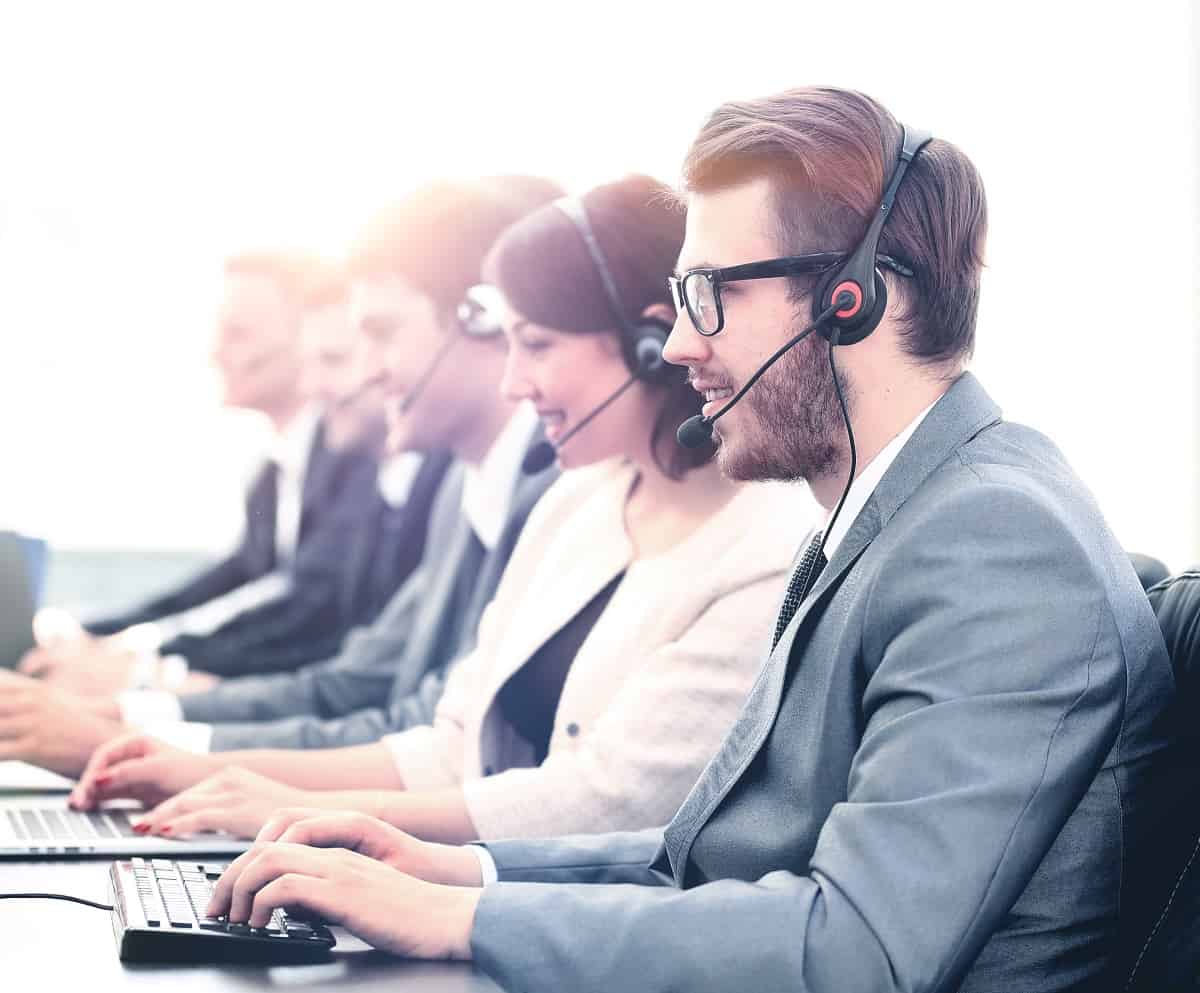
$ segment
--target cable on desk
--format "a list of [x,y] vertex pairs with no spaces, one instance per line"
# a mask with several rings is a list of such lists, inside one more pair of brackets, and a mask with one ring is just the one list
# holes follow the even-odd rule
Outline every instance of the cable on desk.
[[0,900],[7,899],[40,899],[59,900],[81,904],[93,908],[109,911],[114,910],[113,906],[69,895],[48,893],[0,893]]

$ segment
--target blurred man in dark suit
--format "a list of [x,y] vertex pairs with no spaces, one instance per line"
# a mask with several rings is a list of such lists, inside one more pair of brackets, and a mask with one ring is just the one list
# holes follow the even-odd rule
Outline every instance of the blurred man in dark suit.
[[[349,319],[346,281],[334,268],[309,257],[265,253],[236,256],[226,263],[225,291],[213,351],[228,406],[260,411],[277,431],[271,448],[248,488],[243,535],[233,552],[178,588],[118,616],[93,621],[75,636],[45,644],[24,660],[22,670],[79,691],[113,692],[131,685],[200,686],[210,681],[187,670],[221,674],[289,669],[335,650],[349,627],[362,622],[370,605],[377,611],[419,559],[429,504],[439,473],[429,476],[403,536],[404,553],[382,567],[373,556],[347,557],[346,548],[375,547],[383,499],[378,488],[378,458],[383,416],[378,397],[343,404],[339,391],[353,393],[362,386]],[[363,572],[384,588],[372,589]]]

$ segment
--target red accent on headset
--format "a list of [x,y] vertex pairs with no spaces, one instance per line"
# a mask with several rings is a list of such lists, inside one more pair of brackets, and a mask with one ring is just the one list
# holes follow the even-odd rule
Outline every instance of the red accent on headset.
[[862,291],[857,282],[848,280],[835,287],[829,298],[833,302],[843,291],[848,292],[855,298],[852,306],[835,312],[836,317],[843,319],[855,316],[862,307],[863,299]]

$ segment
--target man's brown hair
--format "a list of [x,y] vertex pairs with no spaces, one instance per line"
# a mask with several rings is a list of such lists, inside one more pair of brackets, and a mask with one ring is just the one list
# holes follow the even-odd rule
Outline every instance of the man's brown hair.
[[[684,186],[687,191],[704,192],[765,176],[772,182],[776,230],[781,255],[853,250],[863,236],[895,168],[901,145],[901,125],[880,103],[858,92],[826,87],[808,87],[754,100],[726,103],[713,112],[690,147],[684,166]],[[986,200],[981,179],[970,160],[952,144],[935,138],[914,158],[881,236],[878,251],[895,257],[913,270],[913,279],[897,278],[884,271],[893,298],[901,303],[900,318],[905,351],[919,360],[932,364],[968,357],[973,350],[986,228]],[[796,298],[806,298],[815,284],[811,276],[792,281]]]
[[432,299],[443,314],[453,314],[469,288],[479,282],[483,258],[502,232],[525,215],[561,195],[561,189],[550,180],[538,177],[511,175],[471,181],[439,181],[428,184],[375,217],[357,241],[347,262],[350,278],[397,277]]

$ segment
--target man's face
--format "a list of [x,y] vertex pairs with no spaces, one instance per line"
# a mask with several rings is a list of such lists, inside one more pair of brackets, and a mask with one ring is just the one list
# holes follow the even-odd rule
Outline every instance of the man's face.
[[301,320],[302,390],[306,398],[319,404],[324,411],[326,442],[339,450],[356,444],[377,451],[382,445],[385,428],[381,390],[370,385],[376,371],[369,366],[365,339],[356,332],[351,322],[348,301],[306,310]]
[[388,451],[431,450],[446,447],[458,424],[455,414],[461,408],[466,380],[455,373],[455,358],[442,350],[460,347],[439,319],[434,300],[397,278],[375,277],[353,281],[351,288],[351,320],[364,344],[364,363],[380,380],[388,426]]
[[299,347],[296,313],[274,281],[263,275],[233,274],[226,277],[212,357],[222,376],[225,403],[230,406],[261,410],[269,414],[294,404],[299,392]]
[[[828,344],[815,333],[776,362],[737,405],[714,425],[719,465],[733,479],[815,479],[831,474],[836,468],[841,415],[828,364]],[[709,417],[722,408],[770,355],[810,323],[806,300],[798,304],[789,298],[789,282],[782,278],[726,283],[720,286],[725,322],[718,336],[701,337],[685,312],[678,316],[664,352],[667,361],[688,366],[692,385],[709,399],[702,412]],[[771,187],[765,178],[713,192],[691,195],[688,206],[686,234],[676,272],[699,267],[723,267],[781,256],[771,216]]]

